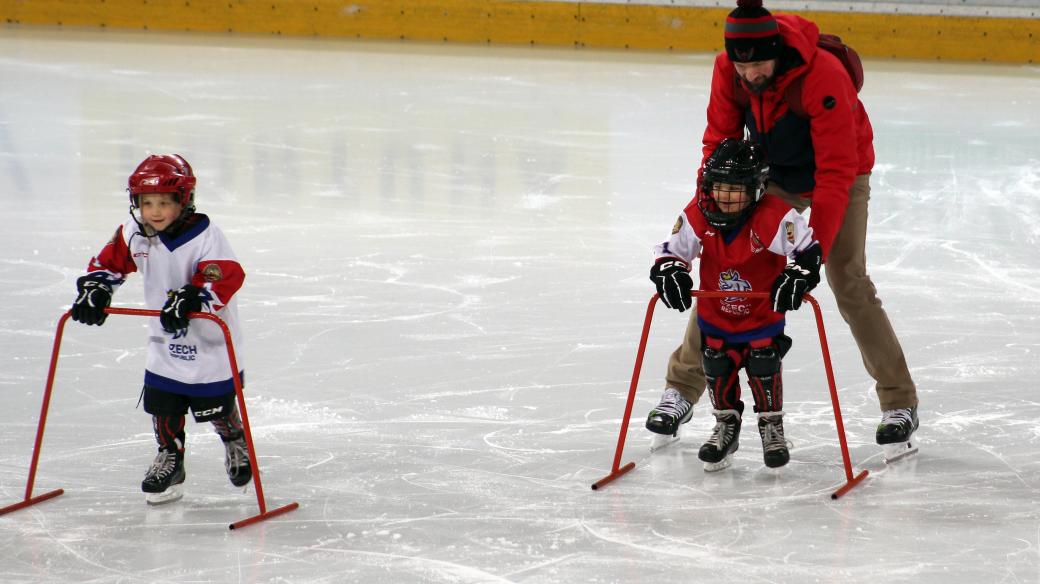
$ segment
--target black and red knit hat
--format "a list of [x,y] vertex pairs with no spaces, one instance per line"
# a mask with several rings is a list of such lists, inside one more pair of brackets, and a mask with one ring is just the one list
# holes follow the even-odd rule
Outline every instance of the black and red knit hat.
[[725,48],[731,62],[742,62],[763,61],[778,58],[782,43],[777,22],[770,12],[762,7],[762,0],[737,0],[737,7],[727,17],[725,27]]

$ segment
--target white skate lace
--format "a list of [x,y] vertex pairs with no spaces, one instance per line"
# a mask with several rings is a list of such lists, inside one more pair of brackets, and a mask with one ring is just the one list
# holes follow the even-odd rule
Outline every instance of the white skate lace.
[[687,400],[674,388],[667,388],[662,396],[661,401],[654,409],[654,414],[661,414],[670,416],[677,419],[682,418],[690,410],[691,406]]
[[733,440],[736,421],[739,417],[739,412],[735,410],[712,410],[717,420],[711,436],[707,441],[706,444],[714,445],[716,449],[720,451]]
[[159,452],[145,476],[148,477],[154,477],[161,480],[174,472],[176,465],[176,455],[172,452],[163,450]]
[[248,453],[243,438],[239,438],[225,442],[226,453],[225,466],[229,474],[241,467],[249,465]]
[[907,428],[912,427],[913,423],[912,418],[912,411],[908,408],[902,408],[898,409],[888,410],[883,411],[883,418],[880,424],[881,426],[896,425],[907,427]]
[[785,448],[787,444],[783,433],[782,422],[782,416],[763,416],[760,418],[766,422],[759,426],[762,438],[763,448],[767,452]]

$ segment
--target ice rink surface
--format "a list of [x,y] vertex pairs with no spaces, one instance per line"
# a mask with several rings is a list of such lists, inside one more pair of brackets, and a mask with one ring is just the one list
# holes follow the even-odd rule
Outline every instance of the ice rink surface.
[[[247,582],[476,583],[643,582],[920,583],[1037,582],[1040,578],[1040,117],[1040,68],[869,61],[862,96],[875,126],[877,154],[868,244],[869,267],[919,383],[921,454],[887,468],[872,437],[880,415],[875,391],[825,285],[815,292],[823,305],[854,467],[871,471],[867,482],[836,502],[828,498],[844,476],[813,318],[804,310],[788,319],[795,346],[785,362],[787,433],[794,446],[789,466],[766,470],[752,423],[731,470],[705,475],[695,453],[712,426],[708,403],[699,403],[684,442],[650,456],[643,420],[660,395],[666,356],[681,338],[685,317],[659,307],[625,451],[636,470],[599,492],[589,488],[611,465],[644,311],[653,289],[647,278],[651,246],[664,238],[693,190],[712,56],[134,33],[0,30],[0,244],[0,506],[22,499],[56,322],[74,298],[74,280],[126,216],[125,178],[148,153],[180,152],[199,175],[198,206],[226,231],[249,275],[239,297],[247,343],[238,348],[247,377],[246,395],[269,508],[298,500],[298,511],[233,532],[226,525],[256,513],[255,495],[232,491],[223,472],[221,444],[208,425],[189,425],[187,496],[163,508],[147,508],[138,485],[155,452],[149,417],[136,406],[142,378],[146,332],[140,318],[114,316],[100,329],[71,323],[66,332],[35,492],[64,487],[66,495],[0,518],[0,582]],[[115,298],[119,306],[142,307],[140,282],[132,277]]]

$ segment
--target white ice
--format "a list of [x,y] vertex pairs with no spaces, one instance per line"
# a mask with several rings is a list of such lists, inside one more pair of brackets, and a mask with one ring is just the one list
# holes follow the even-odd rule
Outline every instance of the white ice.
[[[828,497],[844,476],[813,318],[806,310],[790,318],[796,345],[785,363],[791,464],[767,471],[752,427],[732,468],[708,476],[695,455],[711,428],[708,404],[699,404],[682,443],[650,456],[642,420],[659,396],[666,357],[681,337],[685,317],[658,307],[624,457],[636,470],[598,492],[589,486],[610,470],[644,311],[653,288],[646,277],[651,246],[665,237],[692,190],[704,121],[711,56],[136,33],[0,30],[0,352],[0,506],[23,498],[56,321],[74,298],[74,280],[126,215],[125,177],[148,152],[180,152],[197,169],[199,207],[225,229],[249,275],[239,301],[249,342],[239,348],[247,376],[247,400],[269,508],[299,501],[295,512],[233,532],[226,525],[256,513],[256,497],[232,491],[224,475],[220,442],[206,425],[189,425],[187,496],[166,508],[146,507],[138,485],[155,451],[148,417],[137,405],[146,339],[141,318],[115,316],[101,328],[69,324],[65,337],[34,493],[64,487],[64,496],[0,517],[0,580],[6,583],[51,582],[540,582],[871,582],[1014,583],[1040,580],[1040,200],[1040,68],[868,61],[863,99],[874,122],[877,152],[868,246],[869,269],[905,349],[921,398],[920,455],[886,469],[872,434],[880,416],[876,394],[826,286],[819,288],[854,467],[871,471],[865,483],[835,502]],[[141,307],[141,283],[132,278],[116,297],[120,306]]]

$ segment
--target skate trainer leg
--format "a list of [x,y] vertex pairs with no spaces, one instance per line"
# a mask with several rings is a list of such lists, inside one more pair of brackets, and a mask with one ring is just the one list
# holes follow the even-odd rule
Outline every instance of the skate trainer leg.
[[[831,494],[831,499],[837,499],[862,482],[870,472],[863,469],[858,475],[854,475],[847,444],[837,391],[821,312],[818,302],[811,295],[807,294],[802,299],[813,307],[836,426],[845,474],[845,484]],[[647,341],[655,307],[659,297],[656,293],[649,301],[642,330],[624,413],[622,419],[615,454],[610,473],[591,485],[592,490],[598,490],[631,471],[636,466],[633,461],[621,466],[622,455],[637,388]],[[717,292],[692,290],[693,297],[706,298],[734,297],[757,298],[767,298],[769,294],[762,292]]]
[[[218,316],[208,313],[194,312],[187,315],[192,319],[200,318],[212,321],[220,327],[224,334],[237,402],[242,420],[245,439],[250,453],[250,462],[259,510],[258,514],[230,524],[229,529],[237,529],[296,509],[300,506],[295,502],[270,510],[266,506],[256,453],[252,439],[239,371],[229,328]],[[66,311],[60,318],[57,327],[31,462],[24,498],[22,501],[0,508],[0,515],[12,512],[58,496],[65,492],[62,488],[33,497],[32,493],[50,401],[64,327],[71,313]],[[111,307],[104,310],[108,314],[114,314],[151,317],[158,317],[161,311],[151,310],[116,308]]]

